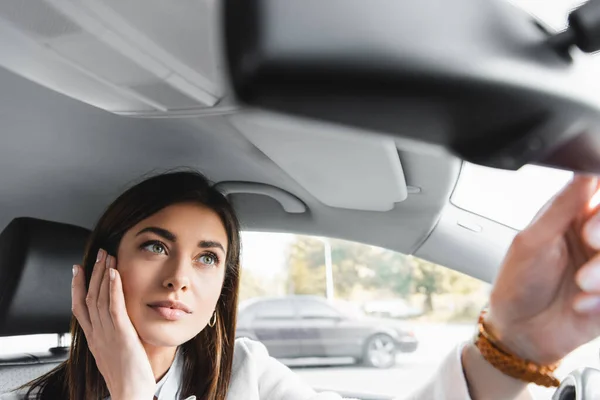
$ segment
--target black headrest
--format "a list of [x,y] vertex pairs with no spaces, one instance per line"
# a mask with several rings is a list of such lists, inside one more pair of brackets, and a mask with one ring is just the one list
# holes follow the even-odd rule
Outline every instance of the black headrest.
[[70,290],[73,264],[81,264],[87,238],[90,234],[89,230],[76,226],[30,218],[15,218],[0,235],[0,336],[5,336],[50,333],[68,333],[71,316],[71,295]]

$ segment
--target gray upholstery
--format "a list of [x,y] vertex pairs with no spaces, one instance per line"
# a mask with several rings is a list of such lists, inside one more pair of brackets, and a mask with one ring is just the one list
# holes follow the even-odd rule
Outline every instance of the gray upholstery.
[[27,383],[49,371],[66,359],[68,353],[65,352],[58,354],[49,353],[23,354],[0,357],[0,394],[11,391]]

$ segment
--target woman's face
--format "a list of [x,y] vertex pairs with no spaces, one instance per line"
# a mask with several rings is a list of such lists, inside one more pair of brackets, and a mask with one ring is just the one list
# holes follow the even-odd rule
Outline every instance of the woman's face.
[[226,231],[218,215],[208,208],[192,203],[183,203],[169,206],[137,224],[124,235],[117,253],[117,268],[121,274],[126,305],[129,316],[143,343],[155,346],[179,346],[195,336],[209,323],[219,298],[224,278],[227,249],[228,244]]

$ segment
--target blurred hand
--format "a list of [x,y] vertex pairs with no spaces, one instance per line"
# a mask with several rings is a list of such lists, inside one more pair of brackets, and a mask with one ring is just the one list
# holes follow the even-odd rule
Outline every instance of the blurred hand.
[[490,311],[486,318],[486,323],[502,344],[519,357],[541,364],[550,364],[560,360],[576,348],[600,336],[600,212],[596,209],[592,210],[588,204],[598,188],[598,178],[577,175],[573,181],[548,203],[529,226],[516,236],[506,256],[492,291],[490,302]]
[[72,304],[73,312],[83,330],[90,349],[96,361],[97,366],[107,385],[112,400],[132,399],[137,400],[153,400],[155,389],[155,380],[150,363],[137,333],[127,314],[120,275],[116,269],[116,259],[100,249],[93,271],[88,291],[86,291],[84,270],[79,266],[74,266],[74,274],[72,288]]

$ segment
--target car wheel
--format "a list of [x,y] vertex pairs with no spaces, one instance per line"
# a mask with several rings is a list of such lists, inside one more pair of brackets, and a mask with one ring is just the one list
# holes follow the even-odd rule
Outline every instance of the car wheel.
[[383,334],[377,334],[370,338],[365,345],[364,355],[362,359],[363,363],[369,366],[377,368],[389,368],[396,364],[396,346],[394,340],[389,335]]

